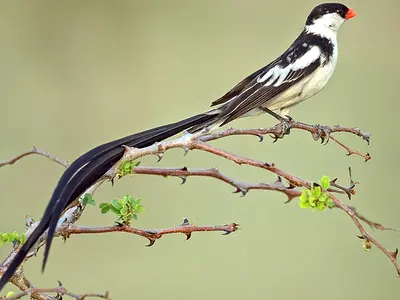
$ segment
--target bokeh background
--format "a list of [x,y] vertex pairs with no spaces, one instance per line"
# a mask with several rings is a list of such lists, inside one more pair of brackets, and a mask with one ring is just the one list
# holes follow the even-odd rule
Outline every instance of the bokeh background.
[[[0,158],[6,159],[35,145],[70,161],[96,145],[135,132],[177,120],[202,111],[245,76],[272,60],[288,46],[301,30],[307,15],[318,1],[218,0],[155,0],[143,1],[1,1],[0,6],[0,134],[1,139]],[[124,234],[74,236],[64,244],[60,238],[55,241],[46,273],[40,274],[42,251],[26,265],[26,274],[38,287],[54,287],[60,279],[69,290],[76,292],[110,292],[113,299],[364,299],[398,299],[400,284],[395,271],[387,258],[374,247],[369,253],[364,252],[355,226],[345,214],[337,210],[320,213],[299,209],[296,201],[284,206],[285,197],[279,193],[254,191],[242,198],[230,187],[213,179],[191,178],[181,187],[179,179],[137,176],[119,180],[113,188],[107,183],[94,197],[99,204],[128,193],[142,198],[146,209],[134,226],[145,228],[171,227],[180,224],[185,216],[198,225],[240,223],[242,230],[229,236],[212,233],[194,234],[190,242],[180,235],[163,237],[153,248],[145,248],[146,240]],[[348,157],[334,142],[323,147],[306,133],[295,131],[288,137],[274,144],[267,138],[263,144],[250,137],[234,137],[215,143],[221,147],[252,158],[276,163],[280,167],[306,179],[317,180],[324,174],[339,178],[341,183],[348,183],[348,167],[352,166],[354,179],[361,182],[351,203],[363,214],[388,226],[400,227],[400,202],[398,198],[398,71],[400,67],[398,30],[400,1],[383,1],[349,0],[346,4],[358,11],[358,16],[345,24],[339,32],[339,62],[334,76],[324,91],[292,111],[292,116],[304,122],[356,126],[372,133],[371,146],[354,136],[338,135],[339,139],[364,152],[369,151],[373,159],[366,164],[360,157]],[[41,157],[33,156],[0,170],[0,231],[24,230],[25,214],[39,219],[62,172],[61,167]],[[181,149],[167,153],[159,166],[215,167],[240,180],[267,182],[275,180],[273,175],[193,151],[184,158]],[[98,208],[89,207],[78,224],[95,225],[111,225],[114,217],[100,214]],[[400,246],[400,234],[393,232],[374,232],[375,236],[390,250]],[[266,116],[234,122],[235,127],[263,127],[275,124],[275,120]],[[2,246],[0,252],[3,258],[9,253],[11,246]],[[146,158],[143,165],[156,165],[155,158]]]

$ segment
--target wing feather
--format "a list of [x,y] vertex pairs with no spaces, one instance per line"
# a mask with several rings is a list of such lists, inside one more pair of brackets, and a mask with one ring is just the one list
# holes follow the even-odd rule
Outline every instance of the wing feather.
[[[219,126],[222,126],[243,115],[252,110],[263,106],[271,99],[282,93],[298,82],[312,73],[318,68],[320,64],[317,56],[313,62],[306,67],[301,69],[296,67],[296,63],[288,66],[289,70],[282,71],[277,67],[276,71],[278,75],[272,78],[265,84],[261,85],[261,87],[248,90],[246,93],[240,94],[228,104],[224,112],[227,117],[223,123]],[[300,63],[304,63],[301,60]]]
[[271,68],[271,66],[275,65],[276,61],[272,61],[269,65],[263,67],[251,74],[236,85],[229,91],[224,95],[218,99],[212,102],[211,106],[219,105],[227,102],[231,100],[235,97],[247,90],[251,88],[256,84],[257,84],[257,80],[260,76],[265,75],[267,71]]

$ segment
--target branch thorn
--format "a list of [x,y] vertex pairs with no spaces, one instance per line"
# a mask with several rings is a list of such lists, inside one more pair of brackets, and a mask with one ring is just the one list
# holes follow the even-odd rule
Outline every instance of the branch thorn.
[[157,153],[156,154],[156,155],[158,159],[157,158],[157,163],[161,161],[163,157],[163,153],[161,152]]
[[394,252],[390,252],[390,253],[393,257],[393,258],[397,259],[398,252],[398,248],[396,248]]
[[156,241],[156,238],[153,238],[147,237],[148,241],[149,239],[149,244],[145,246],[147,247],[150,247],[154,245]]

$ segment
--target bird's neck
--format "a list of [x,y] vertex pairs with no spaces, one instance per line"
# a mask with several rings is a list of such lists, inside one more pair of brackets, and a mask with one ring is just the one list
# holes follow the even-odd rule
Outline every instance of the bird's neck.
[[307,25],[305,28],[305,32],[311,34],[317,35],[323,38],[329,39],[330,42],[336,45],[337,37],[337,31],[332,29],[327,26],[322,26],[319,24],[310,24],[312,25]]

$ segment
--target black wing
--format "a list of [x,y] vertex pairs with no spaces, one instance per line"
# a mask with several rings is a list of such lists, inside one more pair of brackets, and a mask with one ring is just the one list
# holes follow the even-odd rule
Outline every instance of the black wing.
[[[254,97],[267,101],[285,90],[291,86],[286,83],[283,83],[275,89],[264,89],[262,82],[258,81],[272,69],[278,65],[283,69],[287,67],[310,51],[313,45],[318,45],[321,52],[325,57],[330,57],[334,47],[328,39],[302,31],[298,37],[282,55],[266,66],[261,68],[244,79],[236,85],[222,97],[214,101],[211,106],[227,103],[234,117],[229,117],[229,119],[221,125],[225,124],[256,107],[254,106],[246,106],[240,110],[241,114],[233,113],[233,109],[244,100],[252,96],[253,101]],[[293,85],[296,81],[296,77],[299,80],[312,73],[318,66],[312,61],[302,75],[300,70],[294,71],[287,75],[287,80],[291,80]],[[263,91],[257,92],[260,88]],[[229,110],[224,113],[228,114]],[[228,102],[232,102],[232,104],[228,104]]]
[[[272,71],[270,77],[265,77],[264,81],[257,82],[255,85],[233,99],[231,101],[226,107],[225,111],[221,112],[225,115],[228,116],[220,126],[222,126],[238,118],[252,110],[263,106],[271,99],[285,91],[295,84],[315,71],[320,65],[320,61],[317,59],[305,68],[296,70],[287,70],[279,75],[279,69],[277,68],[275,74]],[[262,79],[263,74],[260,74],[258,78]],[[268,76],[267,72],[265,75]],[[288,68],[290,68],[289,64]]]
[[229,91],[224,95],[218,99],[212,102],[211,106],[222,104],[230,100],[235,97],[241,93],[248,87],[253,85],[254,84],[254,80],[266,69],[271,65],[269,65],[262,68],[261,68],[244,79],[236,85]]

